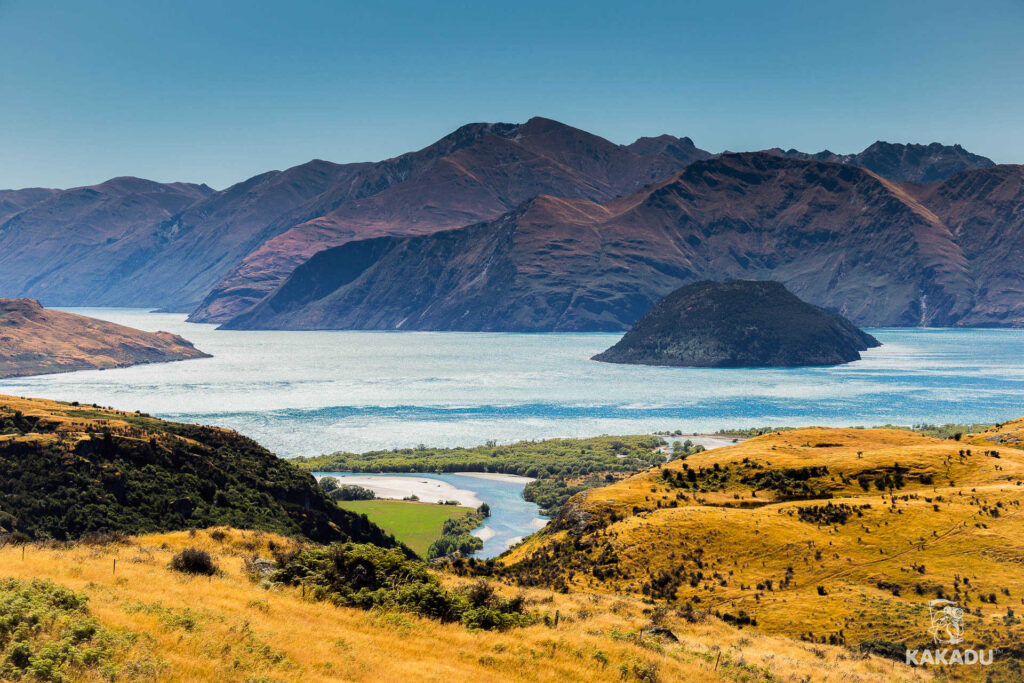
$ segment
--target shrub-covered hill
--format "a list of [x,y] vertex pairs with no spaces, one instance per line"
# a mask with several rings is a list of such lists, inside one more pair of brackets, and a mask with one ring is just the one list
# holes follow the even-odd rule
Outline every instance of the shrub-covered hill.
[[[556,593],[540,589],[516,589],[491,580],[483,584],[407,562],[394,553],[363,547],[339,556],[334,548],[311,548],[273,534],[220,528],[131,537],[108,543],[0,545],[0,680],[191,683],[211,681],[314,683],[397,681],[511,683],[724,681],[856,683],[923,682],[933,679],[929,672],[832,646],[813,645],[733,627],[713,617],[655,610],[632,596]],[[468,608],[469,602],[519,608],[532,618],[514,627],[484,629],[479,621],[488,611]],[[207,553],[219,571],[211,576],[183,574],[172,569],[175,555],[190,547]],[[256,582],[246,571],[254,554],[266,559],[269,573]],[[359,561],[352,571],[330,571],[351,566],[350,561]]]
[[733,623],[752,625],[762,632],[895,654],[902,660],[905,647],[930,646],[928,601],[950,599],[964,609],[965,646],[998,649],[992,680],[1019,680],[1023,662],[1024,612],[1024,455],[1019,438],[1024,422],[1018,421],[958,439],[938,439],[894,429],[796,429],[763,435],[736,445],[689,456],[572,497],[549,526],[503,556],[503,575],[520,583],[576,591],[629,594],[669,607],[712,611]]
[[398,542],[364,517],[341,509],[316,486],[313,477],[267,451],[254,441],[229,430],[168,422],[142,415],[44,400],[0,396],[0,532],[19,532],[34,538],[72,539],[91,532],[142,533],[223,525],[264,530],[323,542],[350,540],[393,546]]

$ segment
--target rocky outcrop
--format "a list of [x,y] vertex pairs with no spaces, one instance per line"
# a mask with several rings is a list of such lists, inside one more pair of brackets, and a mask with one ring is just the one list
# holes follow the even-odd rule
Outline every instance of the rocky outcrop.
[[150,363],[210,357],[179,336],[165,332],[151,333],[83,316],[43,308],[38,301],[27,299],[0,299],[0,378],[53,373],[90,369],[103,369]]
[[880,345],[878,341],[836,313],[805,303],[777,282],[736,280],[724,282],[703,281],[683,286],[662,299],[631,328],[619,342],[592,359],[610,363],[694,367],[786,367],[835,365],[860,360],[860,351]]

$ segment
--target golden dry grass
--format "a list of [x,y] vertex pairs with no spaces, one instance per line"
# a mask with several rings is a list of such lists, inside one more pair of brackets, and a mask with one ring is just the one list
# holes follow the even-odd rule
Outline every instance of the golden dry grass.
[[[738,616],[743,612],[756,619],[758,632],[853,645],[870,640],[928,644],[928,600],[943,594],[971,611],[965,621],[969,643],[1016,648],[1024,633],[1019,616],[1024,609],[1024,485],[1024,451],[1006,447],[1024,432],[1024,421],[1016,421],[981,435],[969,435],[960,442],[934,439],[899,430],[809,428],[770,434],[737,445],[692,456],[685,461],[689,468],[737,467],[754,460],[770,470],[826,465],[829,473],[817,480],[834,498],[828,500],[780,501],[776,491],[751,489],[734,478],[719,490],[699,492],[670,487],[658,468],[581,495],[571,503],[575,519],[620,519],[579,533],[571,527],[556,534],[533,536],[504,559],[504,563],[525,580],[543,576],[545,584],[564,580],[570,589],[645,595],[663,574],[679,582],[669,603]],[[799,509],[828,502],[857,509],[844,524],[801,519]],[[898,463],[905,473],[903,487],[894,491],[864,490],[857,477],[875,476]],[[978,666],[971,671],[957,669],[949,675],[982,676]],[[684,467],[678,460],[665,466],[673,472]]]
[[[125,544],[26,547],[0,547],[0,574],[22,578],[47,578],[88,595],[91,612],[107,627],[139,634],[117,662],[122,677],[171,681],[370,681],[393,680],[442,681],[564,681],[639,680],[652,671],[659,681],[707,680],[858,681],[929,680],[929,675],[889,661],[854,654],[843,648],[813,645],[737,629],[709,617],[691,624],[672,611],[660,615],[636,598],[580,593],[564,595],[536,589],[525,591],[531,608],[559,616],[558,626],[537,625],[505,632],[478,632],[401,613],[369,612],[305,601],[296,589],[267,589],[249,581],[242,570],[243,558],[254,552],[268,557],[271,543],[283,548],[292,541],[266,534],[227,529],[219,542],[209,531],[168,533],[134,538]],[[210,578],[189,578],[166,569],[173,553],[190,545],[210,550],[224,573]],[[655,620],[679,636],[679,643],[638,634]],[[78,680],[99,680],[99,673],[79,674]]]

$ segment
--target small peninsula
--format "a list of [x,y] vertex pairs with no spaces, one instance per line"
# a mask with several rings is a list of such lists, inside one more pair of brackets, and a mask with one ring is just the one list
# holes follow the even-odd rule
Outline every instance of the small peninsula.
[[80,370],[117,368],[140,364],[210,357],[182,337],[166,332],[147,332],[93,318],[45,308],[34,299],[0,299],[0,378],[76,371]]
[[690,367],[786,367],[839,365],[860,359],[860,351],[881,345],[876,339],[858,328],[841,315],[804,302],[778,282],[734,280],[724,282],[702,281],[683,286],[663,298],[628,331],[618,343],[591,359],[611,363]]

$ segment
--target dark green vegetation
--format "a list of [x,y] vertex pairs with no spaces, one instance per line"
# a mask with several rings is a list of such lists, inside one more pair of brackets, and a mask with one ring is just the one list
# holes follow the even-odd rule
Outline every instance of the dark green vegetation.
[[272,582],[293,586],[302,585],[307,595],[339,605],[368,609],[377,608],[404,610],[445,622],[459,622],[470,628],[503,629],[535,623],[537,616],[526,612],[523,598],[501,599],[487,583],[479,582],[462,591],[455,591],[444,588],[423,562],[407,558],[398,549],[385,549],[369,544],[344,543],[326,547],[308,548],[276,558],[276,568],[269,577]]
[[617,344],[592,359],[612,363],[699,367],[781,367],[834,365],[859,360],[861,351],[879,345],[878,341],[838,314],[802,301],[777,282],[735,280],[724,282],[703,281],[683,286],[663,298],[629,330]]
[[885,428],[906,429],[927,436],[944,439],[953,439],[958,440],[965,434],[980,433],[989,430],[996,425],[982,423],[964,424],[948,423],[943,425],[925,424],[919,424],[909,427],[905,427],[889,425],[884,425],[880,428]]
[[493,443],[473,448],[430,448],[423,446],[417,448],[367,452],[362,454],[342,453],[309,458],[299,457],[290,461],[309,471],[392,472],[445,472],[478,471],[521,475],[537,478],[524,488],[523,498],[541,507],[543,514],[553,516],[573,494],[615,481],[617,474],[630,474],[667,461],[702,452],[704,448],[689,441],[674,441],[668,454],[657,450],[666,444],[657,436],[603,436],[585,439],[556,439],[540,441],[524,441],[502,446]]
[[30,583],[9,578],[0,578],[0,681],[65,681],[75,673],[100,668],[124,644],[120,637],[101,627],[88,611],[86,597],[49,581],[35,580]]
[[357,540],[393,547],[398,542],[364,517],[341,509],[318,488],[312,476],[279,458],[249,439],[227,430],[167,422],[143,416],[65,405],[47,401],[0,398],[0,432],[9,434],[0,438],[0,532],[20,532],[32,538],[72,539],[84,534],[109,532],[144,533],[224,525],[265,530],[322,542]]
[[376,494],[371,490],[361,486],[348,484],[341,485],[336,477],[322,477],[318,483],[321,489],[332,499],[338,501],[373,500],[376,498]]
[[[523,492],[524,499],[538,505],[541,509],[542,514],[552,517],[556,516],[563,505],[574,495],[583,491],[603,486],[616,481],[616,476],[610,472],[593,472],[580,477],[568,478],[562,475],[555,475],[538,479],[526,485]],[[705,450],[703,446],[695,445],[689,439],[683,442],[674,441],[669,455],[658,454],[663,458],[659,462],[680,459]]]
[[463,555],[467,555],[483,548],[483,541],[471,534],[472,530],[480,526],[487,515],[478,509],[466,513],[460,517],[450,518],[444,521],[441,531],[441,536],[430,545],[427,552],[427,560],[459,553]]
[[432,448],[424,447],[367,452],[360,454],[340,452],[324,456],[295,458],[290,461],[308,471],[339,472],[486,472],[538,477],[557,475],[576,477],[595,472],[633,472],[664,461],[664,455],[653,451],[663,443],[657,436],[603,436],[586,439],[556,439],[541,441],[523,441],[507,445],[490,444],[471,448]]

